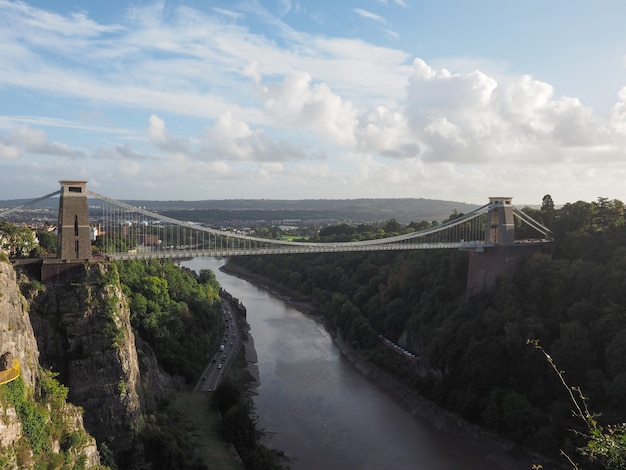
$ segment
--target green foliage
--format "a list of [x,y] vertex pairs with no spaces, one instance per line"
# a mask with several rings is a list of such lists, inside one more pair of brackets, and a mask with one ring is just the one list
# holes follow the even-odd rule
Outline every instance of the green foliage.
[[[586,398],[579,387],[569,385],[565,379],[565,372],[559,369],[553,359],[540,344],[538,340],[527,340],[534,348],[540,350],[552,369],[567,392],[570,402],[574,407],[572,414],[584,424],[584,431],[574,431],[580,437],[584,438],[585,444],[577,449],[580,453],[588,458],[590,462],[597,462],[604,468],[608,470],[622,470],[626,468],[626,424],[608,425],[604,427],[597,421],[597,417],[592,414],[588,407]],[[561,451],[574,468],[578,468],[571,457],[563,451]]]
[[55,253],[57,248],[57,243],[58,237],[56,233],[45,231],[38,231],[36,236],[39,242],[40,247],[44,253]]
[[173,431],[171,428],[178,429],[177,425],[171,426],[159,425],[156,423],[148,422],[142,431],[142,442],[144,443],[146,456],[152,463],[152,468],[156,470],[162,469],[165,470],[174,468],[182,470],[199,470],[206,468],[195,454],[193,446],[183,433]]
[[62,408],[66,401],[68,395],[69,389],[57,380],[58,373],[53,372],[45,369],[40,369],[38,385],[40,398],[50,404],[54,409],[58,410]]
[[119,319],[119,309],[118,305],[119,299],[108,295],[104,300],[104,317],[105,321],[103,331],[104,335],[111,340],[111,348],[115,349],[120,347],[125,338],[125,333]]
[[202,371],[211,346],[219,338],[221,325],[217,315],[220,303],[219,286],[213,273],[203,272],[198,277],[190,271],[181,269],[171,261],[136,261],[116,262],[123,289],[130,300],[131,322],[134,329],[142,338],[150,344],[160,363],[168,372],[185,377],[189,382],[194,381]]
[[[27,389],[22,376],[0,387],[0,402],[5,407],[14,407],[22,426],[23,437],[16,450],[16,455],[19,465],[28,466],[34,462],[34,468],[84,468],[84,457],[80,458],[75,457],[82,449],[87,437],[84,433],[77,431],[70,431],[64,415],[68,390],[54,378],[56,374],[41,368],[35,394]],[[53,451],[53,440],[59,442],[61,450],[60,454]],[[29,458],[32,451],[33,459]]]
[[121,396],[125,395],[127,391],[127,386],[125,381],[124,380],[120,380],[118,383],[118,391]]
[[8,254],[9,258],[20,258],[28,256],[36,246],[35,238],[33,232],[29,227],[17,226],[0,220],[0,250],[4,250]]
[[337,225],[328,226],[320,229],[318,238],[314,241],[326,242],[324,243],[340,242],[357,241],[389,237],[429,228],[432,224],[428,222],[423,222],[419,224],[412,223],[405,227],[394,219],[390,219],[384,223],[375,225],[369,224],[352,225],[344,223]]
[[110,233],[106,237],[102,236],[98,236],[95,241],[94,245],[96,249],[103,253],[116,253],[125,252],[132,248],[129,243],[128,237],[125,237],[120,234]]
[[102,268],[99,273],[98,280],[97,278],[96,284],[100,286],[114,285],[118,285],[120,282],[120,278],[118,270],[116,264],[101,264]]

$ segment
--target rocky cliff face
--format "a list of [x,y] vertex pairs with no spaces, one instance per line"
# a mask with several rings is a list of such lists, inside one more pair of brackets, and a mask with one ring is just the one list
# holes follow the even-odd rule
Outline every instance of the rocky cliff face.
[[[28,313],[29,305],[20,292],[13,267],[7,262],[0,259],[0,354],[9,353],[20,362],[21,377],[10,384],[1,385],[0,417],[0,465],[4,468],[34,468],[38,459],[33,454],[32,446],[25,444],[24,433],[28,431],[28,422],[24,425],[24,410],[18,411],[7,397],[7,389],[19,390],[13,383],[22,380],[28,395],[33,397],[33,391],[38,389],[39,350]],[[45,411],[37,415],[43,418],[39,426],[49,427],[53,420],[61,425],[63,436],[51,436],[50,449],[45,450],[52,455],[58,455],[62,446],[67,453],[69,459],[75,461],[83,458],[87,468],[100,465],[100,460],[94,439],[87,435],[84,430],[81,411],[73,405],[63,403],[59,410],[48,406]],[[62,443],[61,439],[70,435],[81,436],[82,442],[76,445],[69,445],[67,441]],[[29,409],[34,413],[38,406],[29,401]]]
[[0,260],[0,354],[7,352],[20,361],[22,375],[27,386],[33,387],[35,384],[39,353],[38,347],[28,313],[28,305],[17,286],[15,272],[10,264]]
[[[82,273],[75,277],[73,282],[59,285],[46,285],[32,294],[31,318],[41,353],[41,361],[44,366],[60,373],[60,380],[70,388],[69,400],[84,408],[85,427],[95,436],[101,449],[105,447],[112,451],[118,463],[134,459],[136,437],[139,421],[148,408],[173,389],[172,381],[167,375],[160,373],[150,348],[136,339],[131,328],[129,306],[121,288],[115,267],[106,263],[86,263]],[[137,349],[141,343],[141,362]]]
[[132,446],[134,438],[132,423],[136,422],[141,414],[139,366],[127,303],[118,282],[106,282],[107,267],[100,264],[86,264],[83,272],[70,283],[58,285],[47,285],[33,296],[31,311],[33,325],[41,351],[41,361],[44,366],[60,373],[60,380],[70,388],[69,400],[85,408],[85,426],[96,438],[100,444],[104,443],[118,454],[125,452]]

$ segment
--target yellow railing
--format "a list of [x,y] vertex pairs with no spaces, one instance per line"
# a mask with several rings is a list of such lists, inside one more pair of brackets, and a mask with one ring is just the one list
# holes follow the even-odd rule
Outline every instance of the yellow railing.
[[20,374],[20,363],[18,359],[14,359],[12,368],[0,371],[0,385],[7,383],[17,378]]

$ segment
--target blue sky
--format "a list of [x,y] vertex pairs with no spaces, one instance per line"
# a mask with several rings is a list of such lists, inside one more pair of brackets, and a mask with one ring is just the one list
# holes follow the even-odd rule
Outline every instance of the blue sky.
[[60,179],[86,179],[90,189],[118,199],[301,199],[418,197],[484,204],[489,196],[512,196],[516,204],[539,204],[546,193],[558,204],[604,197],[626,199],[626,7],[624,1],[383,0],[247,0],[109,1],[105,2],[0,0],[0,199],[36,197],[55,190]]

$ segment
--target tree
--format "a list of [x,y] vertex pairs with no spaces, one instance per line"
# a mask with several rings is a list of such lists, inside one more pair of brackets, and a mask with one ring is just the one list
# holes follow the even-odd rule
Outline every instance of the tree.
[[387,236],[393,235],[399,233],[404,227],[403,225],[398,222],[397,222],[395,218],[393,218],[389,220],[384,224],[383,228]]
[[547,214],[553,214],[555,209],[554,203],[552,197],[548,194],[544,196],[542,200],[541,211]]
[[37,246],[33,232],[30,228],[18,226],[5,222],[0,222],[0,249],[2,249],[8,253],[10,258],[16,258],[25,257],[29,255],[33,249]]
[[58,236],[55,233],[46,231],[37,232],[37,238],[39,241],[39,245],[45,253],[54,253],[56,252]]

